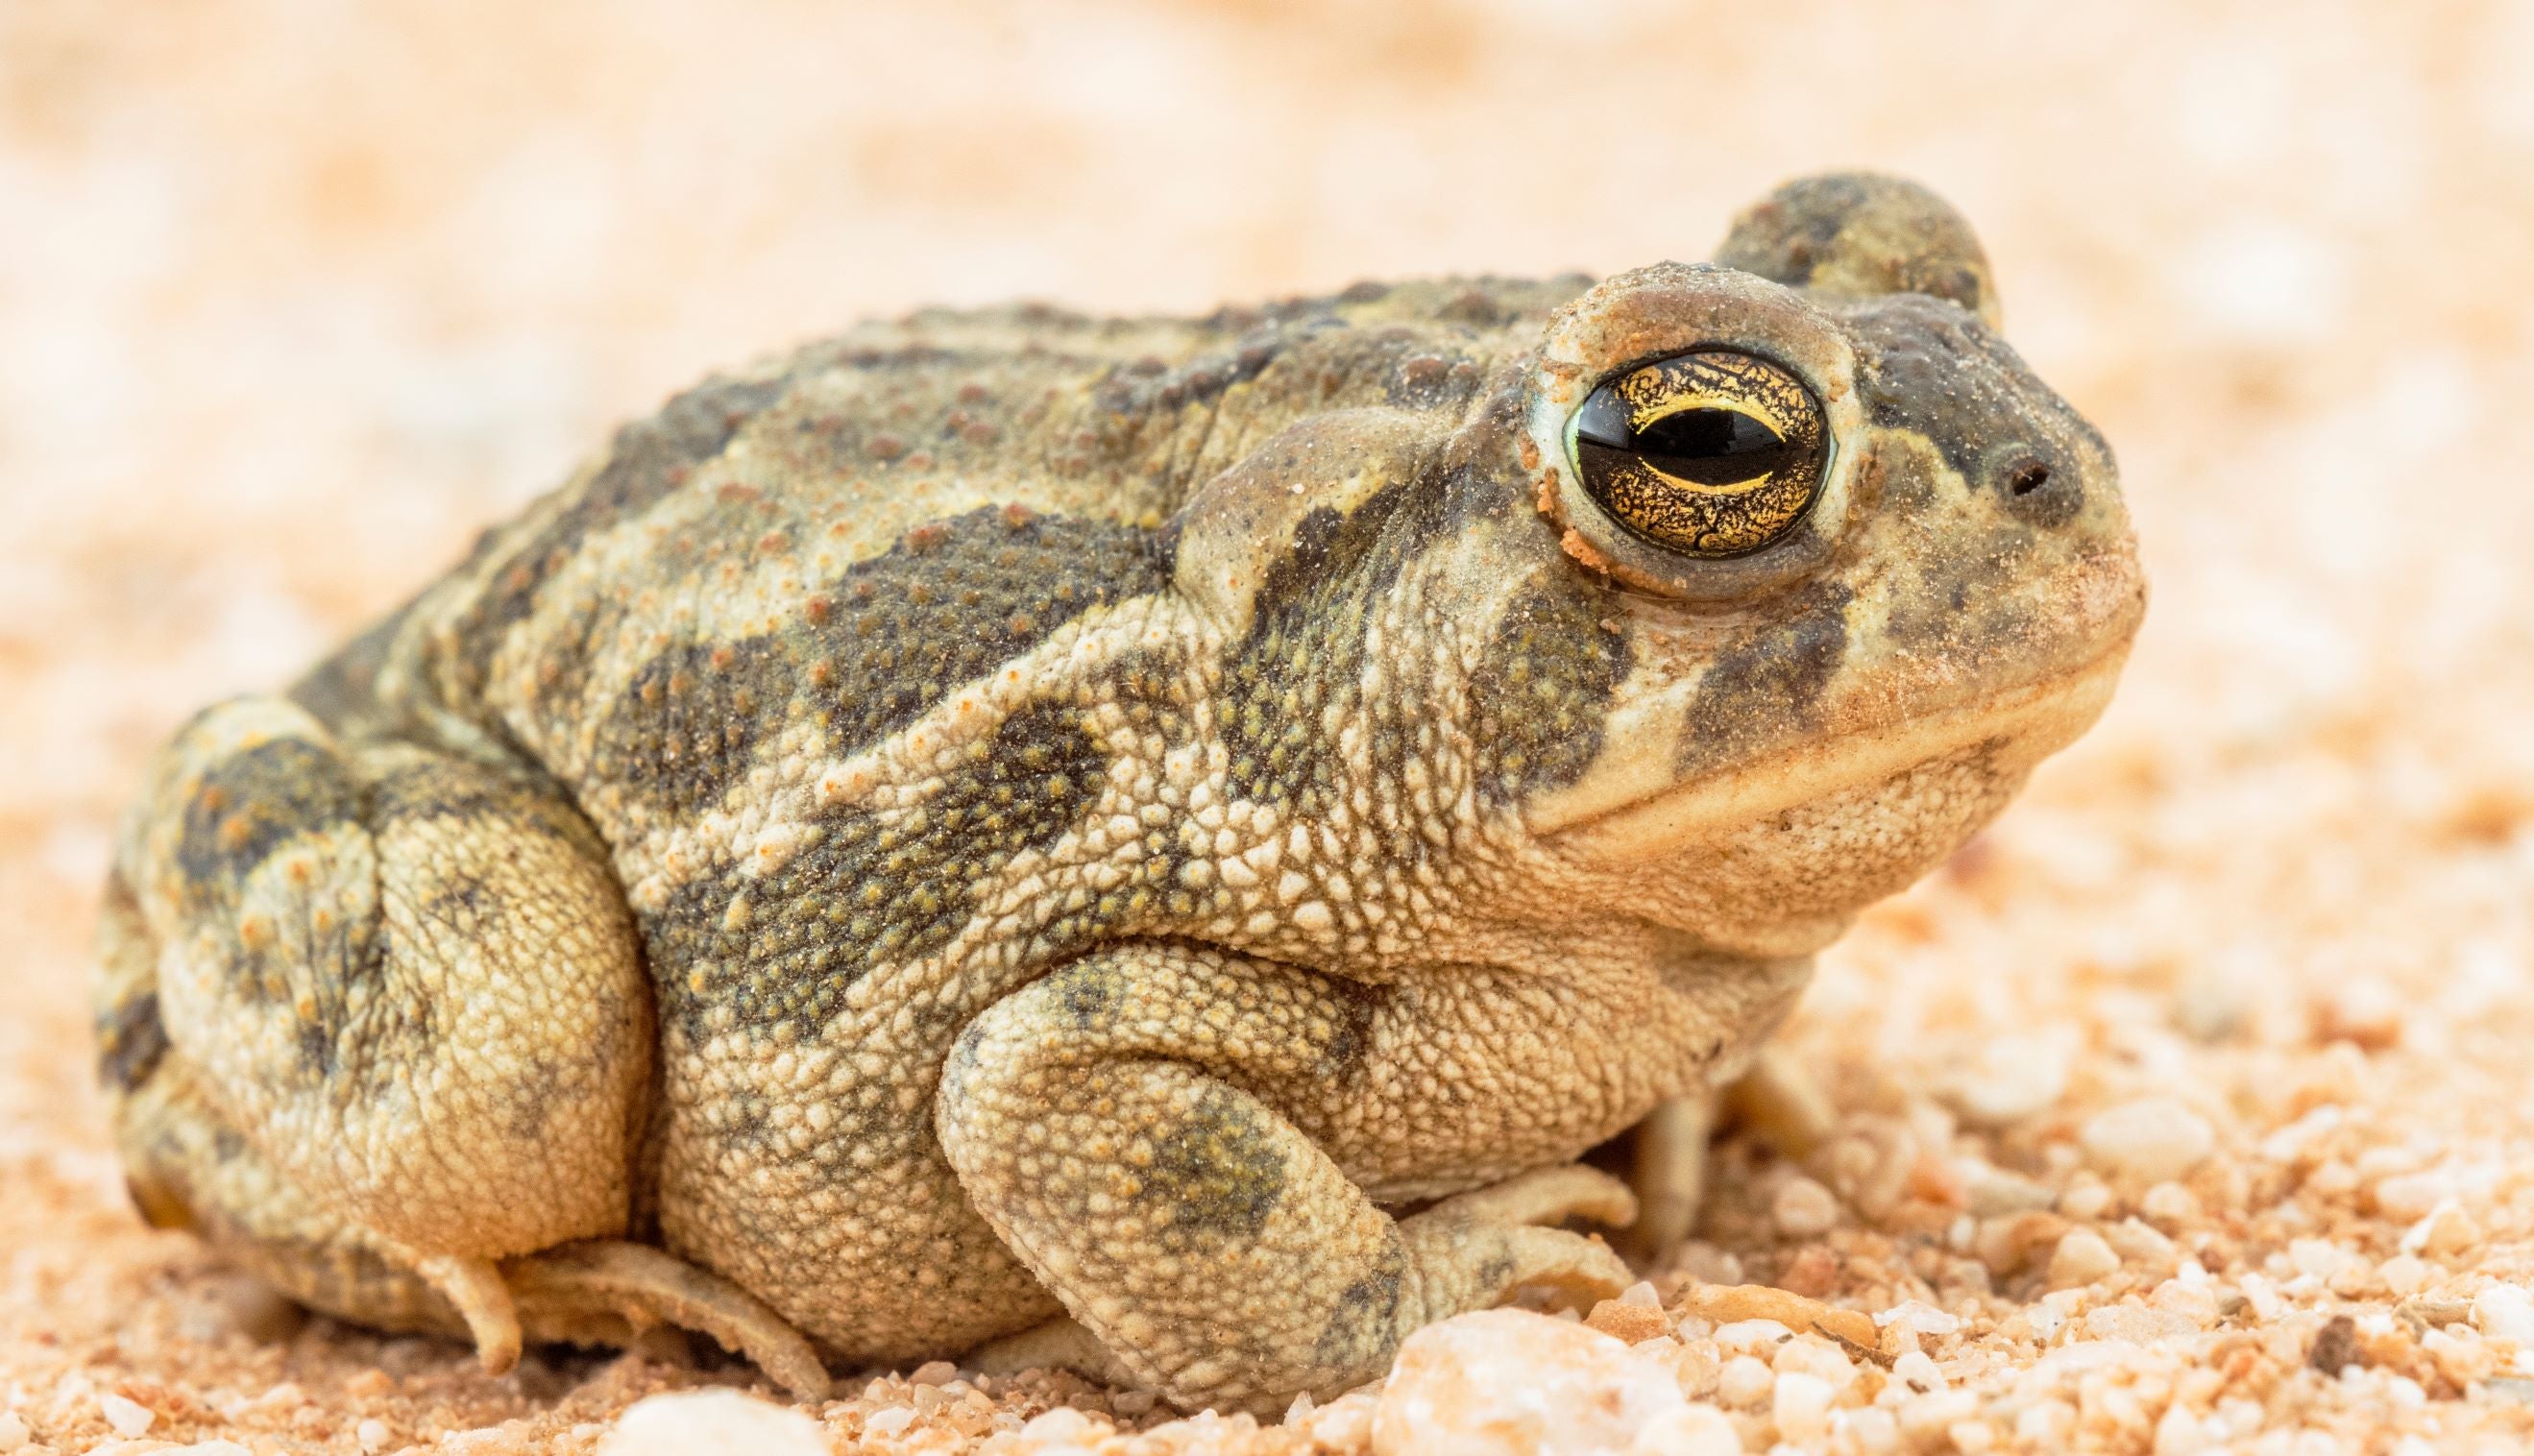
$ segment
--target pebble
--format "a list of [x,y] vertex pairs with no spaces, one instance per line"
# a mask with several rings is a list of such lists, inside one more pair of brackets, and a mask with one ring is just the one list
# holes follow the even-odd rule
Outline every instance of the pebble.
[[155,1421],[155,1413],[144,1406],[121,1395],[109,1392],[98,1395],[98,1406],[108,1426],[125,1438],[136,1438],[145,1433]]
[[729,1390],[701,1390],[656,1394],[643,1398],[626,1410],[599,1445],[599,1456],[682,1456],[700,1451],[746,1451],[752,1456],[826,1456],[828,1449],[818,1425],[804,1414]]
[[1310,1440],[1313,1450],[1356,1451],[1369,1447],[1373,1415],[1377,1407],[1377,1396],[1364,1390],[1350,1393],[1327,1405],[1317,1408],[1298,1429]]
[[2086,1312],[2083,1322],[2086,1335],[2095,1340],[2120,1340],[2142,1346],[2151,1346],[2196,1335],[2201,1327],[2188,1315],[2168,1309],[2116,1304],[2097,1307]]
[[1752,1407],[1771,1394],[1777,1376],[1768,1365],[1753,1357],[1744,1354],[1727,1362],[1718,1379],[1717,1397],[1726,1404],[1737,1407]]
[[1824,1338],[1807,1336],[1780,1347],[1770,1364],[1780,1380],[1790,1374],[1801,1374],[1823,1381],[1835,1392],[1846,1389],[1857,1377],[1856,1367],[1843,1352]]
[[2400,1242],[2401,1252],[2440,1255],[2458,1253],[2480,1243],[2484,1235],[2478,1223],[2450,1197],[2443,1201],[2407,1231]]
[[1788,1325],[1773,1319],[1754,1318],[1736,1321],[1717,1327],[1712,1337],[1720,1350],[1737,1354],[1770,1355],[1793,1336]]
[[1779,1231],[1788,1238],[1809,1239],[1827,1232],[1838,1224],[1840,1210],[1838,1200],[1828,1187],[1807,1177],[1797,1176],[1788,1179],[1780,1185],[1772,1201],[1772,1217]]
[[375,1453],[384,1449],[391,1437],[391,1431],[384,1422],[375,1418],[368,1418],[359,1422],[355,1429],[355,1436],[364,1453]]
[[1893,1375],[1911,1388],[1923,1394],[1944,1391],[1948,1383],[1941,1369],[1932,1358],[1919,1351],[1911,1351],[1900,1356],[1894,1362]]
[[2080,1138],[2087,1158],[2097,1169],[2150,1183],[2179,1179],[2207,1158],[2215,1148],[2214,1130],[2204,1119],[2171,1098],[2151,1097],[2131,1102],[2101,1112],[2084,1123]]
[[1831,1405],[1835,1392],[1831,1383],[1817,1376],[1800,1372],[1789,1372],[1777,1376],[1772,1404],[1772,1416],[1783,1440],[1804,1444],[1816,1444],[1827,1434]]
[[2099,1179],[2086,1173],[2074,1180],[2056,1201],[2057,1212],[2073,1220],[2087,1222],[2098,1220],[2112,1209],[2115,1199],[2111,1189]]
[[2099,1229],[2104,1240],[2125,1264],[2150,1266],[2162,1272],[2171,1272],[2179,1264],[2179,1251],[2173,1242],[2150,1226],[2135,1217]]
[[1078,1410],[1060,1405],[1032,1419],[1022,1427],[1020,1434],[1026,1444],[1039,1449],[1051,1449],[1096,1442],[1105,1433],[1095,1422]]
[[2325,1284],[2363,1262],[2363,1256],[2325,1240],[2307,1238],[2291,1240],[2288,1251],[2290,1263],[2300,1274],[2310,1275]]
[[1718,1447],[1692,1415],[1667,1361],[1633,1355],[1626,1343],[1582,1324],[1512,1308],[1468,1313],[1418,1331],[1401,1347],[1372,1418],[1372,1448],[1376,1456],[1701,1456]]
[[2220,1313],[2215,1296],[2203,1285],[2190,1284],[2177,1280],[2167,1280],[2154,1291],[2149,1302],[2154,1307],[2188,1318],[2199,1328],[2212,1327],[2219,1319]]
[[0,1453],[16,1452],[30,1441],[31,1433],[26,1422],[14,1412],[0,1411]]
[[1589,1327],[1631,1344],[1673,1334],[1674,1322],[1659,1307],[1632,1303],[1623,1299],[1600,1301],[1585,1320]]
[[2101,1236],[2086,1228],[2070,1231],[2061,1238],[2050,1258],[2047,1275],[2050,1286],[2061,1289],[2088,1286],[2120,1269],[2120,1259]]
[[1961,1318],[1913,1298],[1876,1313],[1873,1317],[1878,1328],[1899,1324],[1922,1336],[1945,1336],[1957,1333],[1961,1327]]
[[2012,1123],[2051,1108],[2065,1093],[2069,1076],[2068,1058],[2063,1048],[2039,1038],[2004,1038],[1987,1043],[1974,1053],[1965,1066],[1944,1086],[1942,1095],[1967,1124],[1992,1128]]
[[2197,1220],[2201,1212],[2200,1200],[2192,1191],[2181,1183],[2165,1181],[2150,1186],[2141,1198],[2140,1207],[2144,1216],[2156,1223],[2172,1227],[2185,1226]]
[[1957,1450],[1966,1456],[1978,1456],[1992,1448],[1996,1439],[1996,1429],[1986,1422],[1973,1419],[1955,1423],[1946,1427],[1946,1436]]
[[2051,1208],[2057,1196],[2048,1185],[2034,1180],[1981,1163],[1964,1180],[1966,1212],[1978,1219]]
[[2076,1409],[2064,1400],[2044,1399],[2025,1407],[2015,1419],[2015,1435],[2020,1444],[2035,1450],[2063,1450],[2068,1448],[2077,1418]]
[[1756,1285],[1721,1286],[1703,1284],[1684,1290],[1679,1302],[1686,1314],[1711,1320],[1720,1326],[1764,1320],[1778,1324],[1780,1339],[1787,1332],[1819,1329],[1862,1345],[1872,1345],[1878,1337],[1872,1318],[1861,1311],[1842,1308],[1781,1289]]
[[1652,1422],[1639,1429],[1627,1450],[1628,1456],[1742,1456],[1744,1448],[1738,1431],[1728,1417],[1710,1406],[1684,1406],[1681,1410]]
[[2388,1218],[2413,1222],[2428,1215],[2455,1192],[2454,1180],[2441,1169],[2390,1176],[2378,1180],[2373,1188],[2373,1197],[2379,1212]]
[[2179,1400],[2168,1407],[2154,1428],[2152,1450],[2155,1456],[2195,1456],[2212,1443],[2207,1424]]
[[2378,1277],[2390,1293],[2399,1298],[2405,1298],[2416,1294],[2427,1287],[2434,1275],[2434,1270],[2427,1262],[2410,1253],[2400,1253],[2383,1263],[2378,1270]]
[[2493,1284],[2474,1297],[2471,1308],[2474,1327],[2486,1337],[2512,1341],[2522,1350],[2534,1350],[2534,1300],[2524,1288],[2509,1284]]

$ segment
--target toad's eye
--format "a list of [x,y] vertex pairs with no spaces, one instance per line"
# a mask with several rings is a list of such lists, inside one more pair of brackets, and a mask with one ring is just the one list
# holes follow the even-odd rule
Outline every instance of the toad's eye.
[[1787,533],[1811,508],[1826,473],[1829,452],[1821,406],[1806,386],[1785,370],[1753,354],[1705,349],[1658,360],[1601,383],[1574,416],[1573,447],[1580,479],[1590,497],[1627,530],[1667,549],[1699,558],[1727,558],[1758,551]]

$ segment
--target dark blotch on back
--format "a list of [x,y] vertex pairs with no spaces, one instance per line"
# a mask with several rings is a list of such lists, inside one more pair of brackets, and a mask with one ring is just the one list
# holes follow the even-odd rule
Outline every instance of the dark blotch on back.
[[[849,989],[875,967],[913,959],[944,946],[972,916],[972,890],[1022,850],[1052,844],[1079,819],[1100,791],[1111,758],[1087,730],[1078,707],[1050,701],[1012,713],[923,804],[882,814],[846,809],[812,823],[815,838],[775,873],[752,880],[733,875],[705,877],[679,889],[659,913],[642,918],[646,946],[667,1015],[696,1035],[709,1008],[728,1005],[746,1027],[791,1024],[814,1031],[842,1011]],[[1040,933],[1050,942],[1080,940],[1090,928],[1059,923]]]
[[1843,584],[1824,581],[1795,596],[1785,616],[1739,638],[1718,654],[1689,708],[1680,750],[1681,768],[1687,771],[1729,760],[1738,745],[1772,737],[1788,722],[1804,722],[1842,660],[1848,643],[1843,611],[1852,594]]
[[636,671],[603,737],[610,771],[662,805],[683,811],[710,805],[746,765],[751,748],[789,711],[794,691],[794,666],[776,640],[758,636],[728,644],[690,644],[665,651]]
[[1472,736],[1481,758],[1478,789],[1482,802],[1498,807],[1574,782],[1599,752],[1610,695],[1629,670],[1632,650],[1625,636],[1603,629],[1604,605],[1579,581],[1564,578],[1527,591],[1511,604],[1488,643],[1471,682]]
[[826,754],[845,756],[904,728],[958,687],[983,678],[1086,611],[1156,591],[1167,578],[1150,530],[1115,522],[1000,508],[983,508],[914,528],[883,554],[859,563],[816,593],[813,607],[785,631],[722,643],[689,643],[670,648],[638,669],[598,734],[599,758],[612,776],[666,807],[682,811],[709,806],[745,771],[756,747],[776,736],[795,712],[815,713],[827,731]]

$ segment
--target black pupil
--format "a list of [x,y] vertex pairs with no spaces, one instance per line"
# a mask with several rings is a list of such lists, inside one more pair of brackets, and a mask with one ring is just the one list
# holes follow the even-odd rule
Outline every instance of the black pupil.
[[1783,465],[1788,448],[1784,439],[1761,421],[1740,411],[1721,408],[1693,408],[1665,415],[1632,436],[1629,446],[1653,467],[1674,477],[1703,485],[1726,485],[1767,475]]
[[1606,386],[1589,400],[1578,423],[1582,442],[1636,454],[1649,465],[1672,477],[1700,485],[1728,485],[1769,475],[1785,465],[1790,447],[1781,436],[1754,416],[1730,408],[1705,407],[1679,410],[1657,419],[1641,431],[1628,429],[1625,407]]

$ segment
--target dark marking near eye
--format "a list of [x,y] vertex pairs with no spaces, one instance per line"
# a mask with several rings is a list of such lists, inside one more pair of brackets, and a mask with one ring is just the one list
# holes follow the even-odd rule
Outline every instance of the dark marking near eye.
[[147,992],[115,1006],[97,1027],[100,1080],[103,1085],[127,1094],[146,1082],[159,1064],[170,1046],[160,1014],[158,995],[154,992]]
[[1607,604],[1569,575],[1522,594],[1505,610],[1471,681],[1472,740],[1479,753],[1478,792],[1481,802],[1497,808],[1574,782],[1599,753],[1611,695],[1629,671],[1633,651],[1628,637],[1600,626]]
[[333,1027],[326,1019],[309,1019],[298,1024],[296,1037],[299,1065],[321,1078],[334,1071],[336,1047]]
[[[1406,480],[1383,487],[1346,516],[1321,506],[1298,520],[1289,549],[1270,564],[1254,595],[1250,630],[1227,654],[1218,698],[1222,708],[1222,733],[1232,758],[1228,780],[1233,795],[1289,805],[1305,815],[1327,811],[1340,791],[1338,755],[1324,732],[1327,707],[1353,698],[1371,613],[1381,596],[1443,527],[1454,505],[1452,480]],[[1375,753],[1399,751],[1397,744],[1375,743]]]
[[1285,1159],[1258,1108],[1240,1095],[1218,1085],[1209,1085],[1192,1108],[1156,1144],[1153,1163],[1146,1172],[1139,1201],[1169,1213],[1169,1222],[1158,1235],[1167,1245],[1183,1242],[1188,1235],[1207,1235],[1237,1243],[1255,1240],[1283,1197],[1287,1182]]
[[1679,747],[1679,762],[1684,773],[1730,759],[1739,746],[1763,739],[1788,724],[1805,722],[1843,659],[1848,640],[1843,612],[1852,594],[1843,584],[1823,581],[1792,598],[1785,616],[1735,640],[1717,655],[1690,705]]

